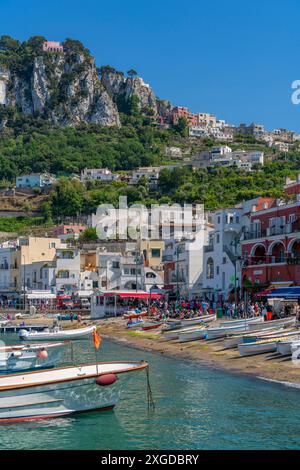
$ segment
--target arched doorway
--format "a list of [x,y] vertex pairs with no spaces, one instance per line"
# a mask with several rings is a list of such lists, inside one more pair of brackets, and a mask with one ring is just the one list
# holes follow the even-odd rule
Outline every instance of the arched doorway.
[[275,242],[270,246],[269,253],[271,257],[271,262],[274,263],[280,263],[285,261],[285,247],[283,243],[281,242]]
[[258,264],[262,264],[266,263],[266,249],[264,245],[260,244],[254,247],[251,253],[251,260],[252,264],[256,265]]

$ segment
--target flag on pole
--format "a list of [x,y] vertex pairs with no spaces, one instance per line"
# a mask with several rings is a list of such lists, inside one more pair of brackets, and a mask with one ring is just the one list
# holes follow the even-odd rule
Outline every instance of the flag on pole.
[[98,334],[96,330],[92,332],[94,347],[98,350],[101,344],[101,338],[99,334]]

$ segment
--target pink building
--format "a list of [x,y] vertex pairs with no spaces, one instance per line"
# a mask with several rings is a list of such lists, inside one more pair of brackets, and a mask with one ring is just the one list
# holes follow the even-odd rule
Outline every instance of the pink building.
[[82,225],[61,225],[56,227],[53,231],[53,236],[61,239],[62,240],[66,240],[73,237],[76,239],[79,238],[80,234],[84,232],[86,230],[86,226]]
[[47,41],[43,43],[43,51],[48,52],[63,52],[63,47],[60,42],[51,41]]

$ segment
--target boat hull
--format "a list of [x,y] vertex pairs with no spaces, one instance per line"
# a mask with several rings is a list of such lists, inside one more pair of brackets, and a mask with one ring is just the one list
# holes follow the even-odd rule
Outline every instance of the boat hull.
[[197,325],[198,324],[212,322],[216,320],[216,315],[206,315],[204,316],[195,318],[187,319],[182,319],[181,321],[181,325],[186,327],[189,326]]
[[73,330],[62,330],[50,332],[45,331],[41,332],[29,332],[24,329],[19,332],[19,338],[23,341],[28,341],[32,342],[39,341],[37,342],[48,341],[64,341],[77,340],[90,339],[93,331],[96,331],[96,326],[84,328],[80,328]]
[[203,339],[206,337],[207,331],[206,329],[200,330],[202,329],[198,330],[195,330],[195,331],[179,333],[178,336],[178,338],[179,342],[184,343],[184,342],[195,341]]
[[207,331],[207,335],[206,337],[208,340],[222,338],[226,337],[228,335],[237,333],[241,332],[245,332],[248,331],[248,325],[238,325],[240,326],[225,327],[213,328],[209,328],[205,331]]
[[[0,424],[6,424],[27,421],[46,419],[69,415],[75,413],[92,411],[93,410],[102,411],[113,408],[118,401],[123,388],[129,378],[132,374],[119,373],[118,380],[106,386],[97,385],[96,365],[93,365],[94,373],[92,377],[88,376],[85,378],[81,368],[78,368],[78,376],[74,379],[66,379],[59,382],[38,384],[31,386],[1,390],[1,382],[6,379],[0,379]],[[140,368],[146,368],[143,364]]]
[[274,340],[273,342],[259,343],[254,342],[252,343],[242,343],[238,345],[238,349],[241,356],[248,356],[266,353],[272,352],[276,351],[277,347],[278,340]]
[[277,344],[277,352],[282,355],[285,356],[291,355],[292,353],[291,347],[292,345],[292,341],[282,341]]

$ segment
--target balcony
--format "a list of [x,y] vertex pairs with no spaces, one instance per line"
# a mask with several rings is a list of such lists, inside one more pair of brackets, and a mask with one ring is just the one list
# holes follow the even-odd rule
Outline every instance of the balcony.
[[299,265],[300,263],[300,256],[295,256],[297,257],[291,257],[287,258],[287,264],[292,265]]
[[287,235],[293,233],[299,232],[300,230],[300,220],[293,221],[295,222],[279,226],[273,226],[266,229],[263,229],[254,231],[244,232],[244,240],[250,240],[254,239],[265,238],[274,236]]
[[211,244],[204,247],[204,249],[205,253],[209,253],[214,251],[214,246],[215,245]]

